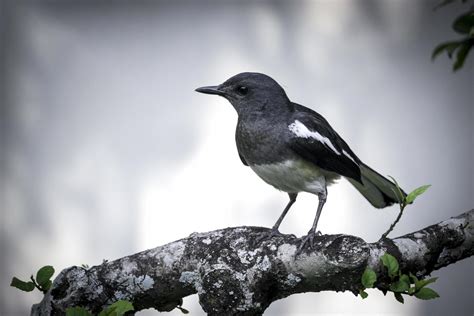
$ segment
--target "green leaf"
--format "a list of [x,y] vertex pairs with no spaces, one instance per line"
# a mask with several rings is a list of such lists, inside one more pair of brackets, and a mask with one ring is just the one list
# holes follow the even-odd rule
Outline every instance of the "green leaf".
[[414,296],[420,299],[425,300],[433,299],[439,297],[439,294],[435,291],[430,288],[424,287],[422,288],[414,294]]
[[446,42],[442,43],[435,47],[435,49],[433,50],[431,58],[433,60],[440,54],[444,51],[446,51],[449,57],[451,58],[453,53],[457,47],[461,45],[464,42],[460,41],[449,41],[451,42]]
[[120,300],[116,302],[105,308],[100,312],[98,316],[121,316],[125,314],[126,312],[135,310],[131,302],[124,300]]
[[363,290],[361,290],[360,289],[359,294],[362,298],[363,299],[367,298],[368,297],[368,293]]
[[401,280],[409,284],[410,284],[410,280],[408,275],[404,274],[401,274],[400,276],[400,280]]
[[436,276],[435,278],[425,279],[417,281],[415,281],[415,285],[416,291],[417,291],[422,288],[429,284],[433,283],[438,279]]
[[107,308],[105,308],[97,315],[100,316],[109,316],[110,314],[108,313],[112,312],[108,309],[110,308],[105,307]]
[[371,269],[367,267],[364,272],[362,276],[361,281],[362,285],[366,288],[372,288],[377,279],[376,273]]
[[70,307],[66,309],[66,316],[92,316],[92,315],[88,310],[83,307]]
[[113,314],[113,313],[115,309],[115,308],[106,307],[97,315],[100,316],[115,316],[115,314]]
[[458,70],[462,67],[467,56],[472,46],[473,46],[474,40],[472,41],[466,41],[458,50],[456,56],[456,60],[454,64],[453,65],[453,71],[457,71]]
[[408,291],[410,287],[410,281],[409,276],[405,274],[401,274],[399,279],[398,281],[391,284],[390,286],[390,290],[394,292],[402,292],[404,293]]
[[404,299],[401,293],[394,293],[394,295],[397,301],[398,301],[403,304],[404,304]]
[[470,34],[472,28],[474,28],[474,14],[471,12],[464,14],[455,19],[452,26],[455,31],[461,34]]
[[401,277],[399,280],[391,284],[390,285],[390,290],[393,292],[406,292],[410,288],[410,284],[406,280],[402,280]]
[[416,291],[416,287],[411,287],[408,289],[408,293],[409,295],[413,295]]
[[52,285],[52,281],[50,280],[48,280],[47,283],[43,284],[42,287],[43,291],[46,292],[50,289]]
[[410,192],[406,198],[406,203],[409,204],[413,203],[416,198],[420,195],[424,193],[431,185],[424,185],[422,186],[417,188],[411,192]]
[[10,286],[11,286],[23,291],[28,292],[29,292],[33,291],[35,287],[34,283],[30,281],[28,282],[23,281],[15,277],[13,277]]
[[397,259],[393,256],[387,253],[385,253],[380,259],[385,267],[387,268],[389,277],[393,279],[397,274],[399,269],[399,265]]
[[414,283],[418,282],[418,279],[414,274],[413,275],[410,271],[409,276],[412,281],[411,283]]
[[109,308],[113,308],[116,316],[121,316],[125,314],[126,312],[135,310],[134,309],[133,305],[131,302],[124,300],[120,300],[116,302],[112,304],[111,304]]
[[37,273],[36,276],[36,282],[42,287],[48,283],[48,282],[54,274],[55,271],[53,267],[51,266],[45,266],[41,268],[40,268]]

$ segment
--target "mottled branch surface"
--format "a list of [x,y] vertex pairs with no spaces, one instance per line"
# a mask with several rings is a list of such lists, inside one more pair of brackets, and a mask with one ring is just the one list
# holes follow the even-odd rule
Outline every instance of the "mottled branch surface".
[[[361,287],[360,278],[367,265],[382,276],[382,267],[379,259],[386,251],[397,257],[402,272],[411,272],[420,277],[426,276],[433,271],[474,254],[474,209],[458,216],[407,235],[392,239],[384,239],[374,243],[368,243],[358,237],[346,235],[325,235],[315,238],[315,249],[307,249],[296,255],[300,239],[290,236],[272,238],[259,243],[254,241],[268,232],[268,228],[246,227],[229,228],[206,233],[195,233],[186,238],[149,250],[89,268],[73,267],[63,270],[56,278],[51,289],[40,303],[33,306],[31,315],[62,315],[67,307],[82,306],[97,314],[103,307],[121,299],[130,300],[137,310],[152,308],[162,311],[169,311],[181,304],[183,297],[197,293],[202,307],[208,314],[215,315],[231,314],[260,315],[274,301],[296,293],[327,291],[350,291],[357,293]],[[386,280],[380,276],[375,287],[387,289]]]

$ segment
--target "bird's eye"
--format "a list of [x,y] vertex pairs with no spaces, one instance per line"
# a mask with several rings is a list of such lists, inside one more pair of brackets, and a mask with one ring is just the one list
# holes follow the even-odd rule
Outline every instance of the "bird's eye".
[[248,91],[248,88],[244,86],[239,86],[237,89],[238,93],[242,95],[246,95]]

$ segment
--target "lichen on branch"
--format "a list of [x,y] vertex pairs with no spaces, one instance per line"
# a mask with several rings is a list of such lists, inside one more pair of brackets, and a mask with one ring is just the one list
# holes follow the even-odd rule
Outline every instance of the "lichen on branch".
[[[289,235],[256,242],[263,235],[268,233],[268,229],[259,227],[244,227],[228,228],[206,233],[195,233],[186,238],[149,250],[89,268],[73,267],[64,270],[57,276],[42,302],[33,306],[31,315],[62,315],[68,306],[83,306],[95,314],[118,299],[132,302],[136,311],[148,308],[154,308],[160,311],[169,311],[181,305],[183,297],[197,293],[202,307],[209,315],[233,314],[260,315],[274,301],[297,293],[327,291],[350,291],[357,294],[362,287],[361,276],[367,267],[379,273],[383,268],[379,258],[385,253],[389,253],[396,257],[403,272],[410,272],[421,278],[440,268],[473,255],[474,251],[474,209],[458,216],[407,235],[392,239],[385,238],[375,243],[368,243],[358,237],[347,235],[323,235],[315,238],[313,249],[306,248],[297,256],[297,247],[301,240]],[[387,282],[382,278],[376,282],[375,287],[387,290]]]

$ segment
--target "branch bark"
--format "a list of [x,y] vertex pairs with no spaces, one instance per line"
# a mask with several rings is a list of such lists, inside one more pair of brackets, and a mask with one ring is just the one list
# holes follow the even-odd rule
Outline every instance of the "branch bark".
[[[411,272],[421,278],[438,269],[474,255],[474,209],[467,212],[416,232],[392,239],[384,239],[374,243],[368,243],[358,237],[347,235],[325,235],[315,238],[315,249],[306,249],[299,255],[295,255],[300,239],[291,236],[277,237],[255,244],[255,239],[269,232],[267,228],[255,227],[244,227],[228,228],[206,233],[194,233],[188,237],[159,247],[86,269],[77,266],[64,269],[55,279],[52,287],[39,304],[33,305],[31,315],[63,315],[67,307],[82,306],[96,314],[104,307],[120,299],[132,301],[136,311],[152,307],[160,311],[169,311],[182,304],[182,297],[197,293],[202,307],[209,315],[235,314],[242,315],[260,315],[274,301],[296,293],[327,291],[351,291],[356,294],[361,287],[360,278],[366,266],[371,267],[379,275],[383,275],[380,257],[387,252],[398,258],[402,272]],[[375,286],[380,289],[387,289],[387,281],[380,277]]]

